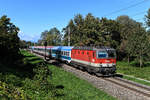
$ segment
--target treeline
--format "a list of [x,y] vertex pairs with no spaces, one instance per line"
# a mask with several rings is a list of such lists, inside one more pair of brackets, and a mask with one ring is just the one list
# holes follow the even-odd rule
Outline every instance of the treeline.
[[68,40],[70,37],[70,42],[71,46],[109,46],[115,48],[117,51],[117,59],[120,60],[126,60],[129,62],[134,60],[135,62],[136,60],[139,65],[139,66],[143,66],[145,61],[149,60],[150,56],[150,29],[149,31],[150,23],[150,8],[147,13],[147,15],[145,15],[145,23],[141,23],[134,20],[128,16],[125,15],[119,16],[114,20],[111,19],[94,17],[91,13],[87,14],[84,18],[81,14],[77,14],[74,18],[70,20],[67,26],[62,30],[63,34],[63,38],[59,30],[56,28],[49,29],[51,30],[42,32],[41,37],[41,39],[37,42],[41,45],[43,41],[47,41],[49,45],[68,45]]
[[20,40],[20,48],[22,49],[26,49],[30,47],[28,46],[40,45],[34,42],[22,40]]

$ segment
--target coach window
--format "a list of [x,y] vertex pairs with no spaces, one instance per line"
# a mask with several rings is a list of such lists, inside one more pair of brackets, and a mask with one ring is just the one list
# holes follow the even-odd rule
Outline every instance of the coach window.
[[68,52],[66,52],[66,56],[68,56]]
[[65,57],[67,53],[65,50]]

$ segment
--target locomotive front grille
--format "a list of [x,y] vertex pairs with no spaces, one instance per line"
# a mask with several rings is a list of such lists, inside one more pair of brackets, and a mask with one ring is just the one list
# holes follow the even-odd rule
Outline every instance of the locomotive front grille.
[[100,67],[112,67],[116,65],[113,63],[107,63],[105,64],[100,64]]

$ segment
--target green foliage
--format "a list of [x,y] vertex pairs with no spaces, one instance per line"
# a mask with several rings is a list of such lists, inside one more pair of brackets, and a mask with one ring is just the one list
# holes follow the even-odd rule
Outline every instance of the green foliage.
[[41,38],[39,41],[38,39],[39,45],[43,45],[43,42],[46,41],[47,41],[47,45],[56,45],[54,46],[59,45],[61,45],[61,41],[62,35],[59,30],[55,27],[53,28],[51,28],[48,32],[47,30],[43,32],[42,31]]
[[134,48],[135,55],[137,58],[139,62],[141,68],[144,64],[144,62],[149,61],[149,59],[148,59],[150,56],[148,55],[150,51],[150,43],[148,39],[148,35],[145,29],[140,26],[139,27],[136,31],[135,37],[134,35],[135,41],[134,40],[135,44],[136,45],[132,45]]
[[125,16],[121,16],[117,17],[116,21],[120,24],[120,34],[121,38],[120,42],[121,42],[119,47],[119,51],[124,54],[126,55],[124,56],[128,58],[128,64],[130,61],[130,56],[131,58],[134,54],[135,38],[136,31],[139,27],[137,26],[142,23],[139,23],[134,20],[130,18],[128,17],[130,16],[123,15]]
[[[0,91],[1,92],[3,93],[0,97],[7,100],[7,99],[24,100],[35,100],[39,99],[39,100],[47,98],[45,99],[48,100],[53,100],[53,97],[54,99],[56,93],[58,93],[51,81],[51,72],[44,61],[38,57],[34,56],[29,53],[25,51],[21,51],[21,52],[24,56],[24,58],[23,62],[15,65],[15,67],[10,67],[10,65],[0,64],[1,69],[0,70],[1,74],[0,75],[0,82],[2,82],[6,84],[6,89],[4,88],[1,90]],[[17,93],[19,94],[16,94]]]
[[34,43],[30,41],[20,40],[19,43],[21,49],[26,49],[30,47],[28,46],[33,46],[38,44],[36,43]]
[[146,19],[146,24],[149,28],[150,26],[150,8],[147,12],[147,15],[145,15]]
[[5,62],[9,63],[8,62],[12,63],[18,59],[19,59],[19,39],[18,34],[19,28],[14,25],[14,24],[10,22],[10,18],[6,18],[8,17],[4,15],[4,17],[3,15],[0,19],[0,51],[1,49],[0,55],[0,59],[1,61]]
[[54,85],[50,83],[52,82],[47,80],[50,80],[52,78],[51,75],[51,73],[46,64],[42,63],[41,64],[37,66],[32,70],[36,73],[35,74],[32,80],[27,78],[25,80],[23,83],[24,83],[24,87],[23,88],[29,97],[33,98],[34,99],[43,99],[43,98],[48,96],[49,94],[49,98],[52,98],[53,96],[53,94],[55,94],[53,90],[56,88],[53,86]]
[[[93,45],[96,46],[104,45],[107,46],[111,46],[117,48],[118,45],[120,41],[120,34],[118,33],[119,29],[119,24],[116,22],[112,20],[109,20],[105,18],[100,19],[95,17],[90,13],[89,14],[88,13],[84,19],[81,14],[76,15],[73,20],[71,19],[68,25],[63,29],[64,33],[65,33],[63,43],[64,41],[64,45],[67,45],[68,37],[68,28],[70,28],[70,31],[71,45],[80,46],[78,45],[87,46]],[[111,41],[112,40],[114,41]]]
[[25,94],[23,90],[21,88],[17,88],[12,85],[8,84],[5,83],[0,81],[0,99],[3,100],[30,100]]

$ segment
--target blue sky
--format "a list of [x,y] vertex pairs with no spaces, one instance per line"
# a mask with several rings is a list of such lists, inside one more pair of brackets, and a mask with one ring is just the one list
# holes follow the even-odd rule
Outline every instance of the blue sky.
[[[132,18],[138,21],[143,22],[144,14],[145,16],[146,12],[150,6],[150,0],[146,0],[142,3],[136,6],[126,10],[120,11],[121,12],[111,14],[111,13],[120,9],[125,8],[131,5],[138,4],[136,3],[141,2],[145,0],[0,0],[0,16],[4,15],[4,14],[8,16],[14,24],[20,28],[20,30],[19,37],[24,40],[37,42],[36,41],[40,38],[41,31],[42,32],[45,30],[49,30],[50,28],[57,27],[60,31],[68,24],[69,20],[75,16],[75,15],[81,13],[84,17],[87,13],[91,13],[95,16],[100,18],[102,17],[106,17],[109,19],[114,19],[118,16],[123,15],[128,15]],[[140,14],[137,13],[142,13]]]

